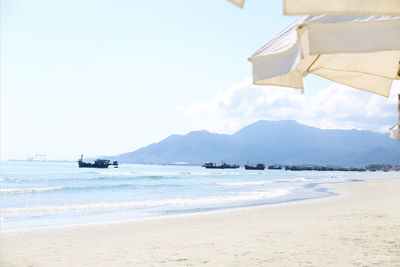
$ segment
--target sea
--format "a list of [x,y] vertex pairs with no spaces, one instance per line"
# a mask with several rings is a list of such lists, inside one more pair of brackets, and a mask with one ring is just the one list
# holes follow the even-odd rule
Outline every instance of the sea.
[[301,171],[267,170],[262,171],[238,169],[207,169],[197,166],[120,164],[119,168],[98,169],[92,168],[79,168],[77,162],[4,161],[0,165],[0,228],[4,230],[110,222],[149,218],[236,208],[329,197],[337,193],[326,188],[324,184],[348,182],[360,182],[367,178],[400,178],[400,172],[373,172]]

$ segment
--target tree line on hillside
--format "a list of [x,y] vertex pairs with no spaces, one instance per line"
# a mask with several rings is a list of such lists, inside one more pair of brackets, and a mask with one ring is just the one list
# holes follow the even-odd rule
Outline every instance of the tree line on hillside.
[[365,168],[366,169],[370,171],[400,171],[400,166],[394,166],[386,164],[368,164],[370,165],[366,165]]

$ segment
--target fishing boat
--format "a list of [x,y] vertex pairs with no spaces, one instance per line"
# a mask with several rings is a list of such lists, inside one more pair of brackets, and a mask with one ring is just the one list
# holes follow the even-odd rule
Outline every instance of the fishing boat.
[[281,170],[282,168],[282,166],[278,165],[274,164],[276,165],[270,165],[268,168],[268,169],[273,170]]
[[265,165],[261,163],[259,163],[255,166],[245,165],[245,170],[263,170],[265,169]]
[[215,163],[211,162],[205,162],[202,167],[204,167],[208,169],[236,169],[240,167],[239,165],[233,164],[234,165],[227,164],[223,162],[222,161],[222,165],[216,165]]
[[107,168],[111,165],[115,167],[113,168],[118,168],[118,162],[116,161],[112,161],[114,162],[110,163],[110,160],[102,159],[98,159],[94,161],[94,163],[83,162],[83,155],[81,155],[81,157],[78,162],[79,168]]

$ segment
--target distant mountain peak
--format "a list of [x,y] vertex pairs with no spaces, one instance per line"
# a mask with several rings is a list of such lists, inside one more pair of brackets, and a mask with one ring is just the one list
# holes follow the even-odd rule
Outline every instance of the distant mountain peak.
[[188,135],[199,135],[210,134],[210,132],[206,130],[195,130],[197,131],[192,131],[187,134]]
[[207,161],[219,162],[224,161],[230,163],[244,164],[248,161],[253,162],[261,162],[267,164],[331,164],[345,166],[359,166],[372,163],[400,164],[400,142],[391,139],[386,135],[369,131],[351,130],[324,130],[302,124],[292,120],[276,121],[259,120],[243,128],[233,135],[212,133],[205,130],[192,131],[184,135],[172,135],[161,141],[128,153],[121,154],[112,158],[122,162],[137,163],[156,163],[167,164],[177,162],[184,162],[199,165]]

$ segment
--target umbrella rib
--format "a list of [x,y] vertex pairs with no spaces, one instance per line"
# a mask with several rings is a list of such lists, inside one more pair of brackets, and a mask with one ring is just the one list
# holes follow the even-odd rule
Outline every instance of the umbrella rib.
[[[399,67],[397,75],[400,77],[400,60],[399,63]],[[400,101],[400,100],[399,99],[399,101]]]
[[318,59],[320,56],[320,54],[318,54],[318,55],[310,65],[307,70],[306,72],[309,73],[309,71],[314,64]]
[[369,72],[354,70],[334,69],[336,68],[334,68],[321,67],[317,69],[320,69],[332,71],[351,73],[356,73],[368,75],[376,77],[379,77],[387,79],[395,79],[394,77],[390,76],[386,76],[379,74],[377,74]]

